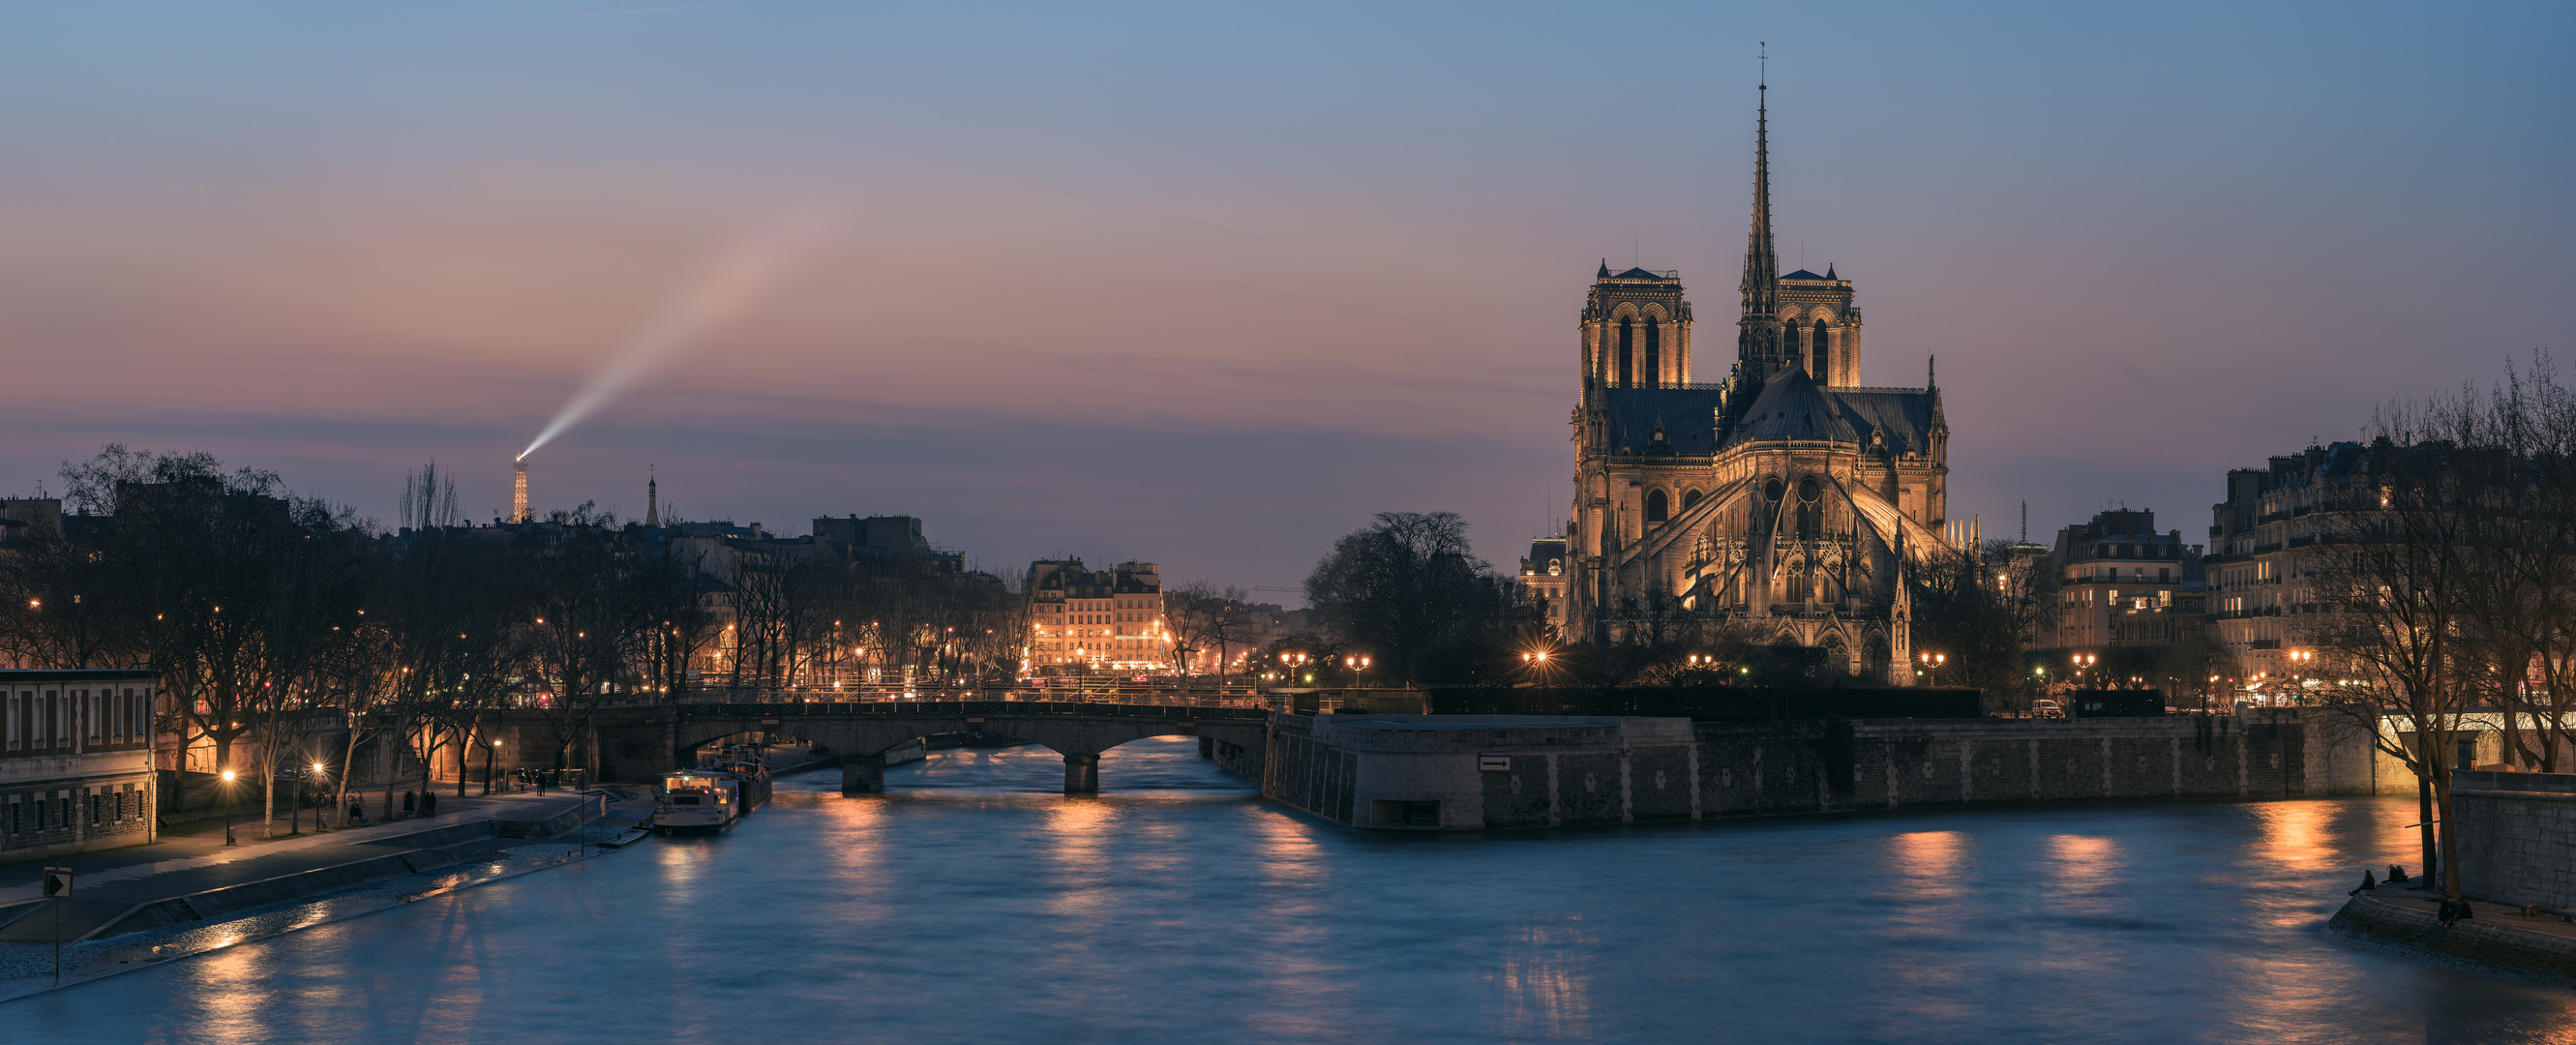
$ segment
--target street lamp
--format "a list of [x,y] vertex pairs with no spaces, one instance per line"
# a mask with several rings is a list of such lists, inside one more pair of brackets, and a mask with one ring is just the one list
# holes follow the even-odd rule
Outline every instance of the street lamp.
[[233,798],[233,786],[236,776],[235,771],[228,769],[220,773],[225,793],[226,807],[226,846],[232,846],[237,844],[233,826],[234,803]]
[[[326,764],[319,762],[314,762],[309,767],[314,779],[319,780],[323,778],[326,772]],[[321,809],[317,807],[316,818],[317,823],[316,828],[318,833],[326,830],[326,815]]]
[[2313,660],[2314,652],[2293,650],[2288,653],[2287,658],[2291,663],[2291,682],[2294,701],[2304,704],[2304,672]]

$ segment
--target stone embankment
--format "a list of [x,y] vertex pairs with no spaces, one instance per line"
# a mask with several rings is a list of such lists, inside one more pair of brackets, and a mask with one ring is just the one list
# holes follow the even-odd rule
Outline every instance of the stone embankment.
[[2437,919],[2439,892],[2385,888],[2356,894],[2327,923],[2328,932],[2358,945],[2478,973],[2562,988],[2576,987],[2576,924],[2559,921],[2555,910],[2529,917],[2521,907],[2472,900],[2473,917],[2443,927]]
[[[2374,768],[2367,737],[2315,712],[2128,719],[1833,719],[1740,723],[1652,717],[1492,715],[1274,714],[1262,757],[1238,761],[1259,773],[1266,796],[1349,826],[1387,829],[1483,830],[1893,809],[1935,805],[2137,799],[2260,799],[2372,793]],[[1209,752],[1223,764],[1230,751]]]

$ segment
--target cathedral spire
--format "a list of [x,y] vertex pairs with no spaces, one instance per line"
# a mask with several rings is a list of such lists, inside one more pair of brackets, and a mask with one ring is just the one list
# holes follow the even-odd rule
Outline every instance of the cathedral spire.
[[1753,211],[1741,286],[1742,310],[1739,322],[1739,357],[1763,378],[1788,362],[1780,339],[1777,257],[1771,224],[1767,155],[1767,47],[1763,56],[1765,72],[1758,85],[1757,148]]

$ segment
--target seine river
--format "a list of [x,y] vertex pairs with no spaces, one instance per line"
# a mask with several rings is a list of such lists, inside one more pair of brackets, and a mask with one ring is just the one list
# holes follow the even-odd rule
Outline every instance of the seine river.
[[2316,932],[2361,868],[2412,858],[2412,800],[2073,806],[1447,837],[1359,834],[1262,803],[1246,783],[1198,759],[1189,740],[1132,743],[1103,759],[1101,798],[1065,799],[1060,759],[1040,748],[948,753],[888,773],[889,795],[845,800],[830,773],[783,780],[778,800],[725,837],[668,841],[1,1006],[8,1040],[93,1042],[662,1041],[1104,1042],[1971,1041],[2520,1042],[2576,1039],[2576,994],[2493,981],[2352,950]]

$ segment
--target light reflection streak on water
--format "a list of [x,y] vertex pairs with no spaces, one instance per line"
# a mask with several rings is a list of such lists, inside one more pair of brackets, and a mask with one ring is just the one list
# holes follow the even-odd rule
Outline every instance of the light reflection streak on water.
[[783,780],[780,800],[722,838],[666,841],[7,1005],[11,1041],[677,1041],[738,1045],[746,1039],[1170,1042],[1809,1041],[2556,1041],[2576,1026],[2576,999],[2352,951],[2314,931],[2360,870],[2410,853],[2406,798],[2279,804],[2108,804],[1433,838],[1357,833],[1248,799],[1248,786],[1199,760],[1186,742],[1110,751],[1099,798],[1065,799],[1060,758],[1040,748],[951,754],[888,774],[889,795],[842,798],[830,775]]
[[1940,945],[1957,932],[1960,922],[1972,916],[1961,901],[1966,894],[1962,878],[1969,868],[1967,833],[1959,831],[1906,831],[1887,838],[1880,873],[1885,886],[1879,897],[1885,920],[1879,932],[1889,946],[1914,957],[1890,963],[1894,975],[1887,987],[1912,999],[1903,1022],[1881,1028],[1883,1034],[1902,1039],[1930,1027],[1956,1027],[1974,1014],[1959,1002],[1966,966],[1947,957]]
[[1586,930],[1579,913],[1557,919],[1525,920],[1513,927],[1507,939],[1497,985],[1501,994],[1495,1035],[1504,1041],[1588,1041],[1594,1038],[1591,992],[1592,960],[1602,944],[1598,936]]

